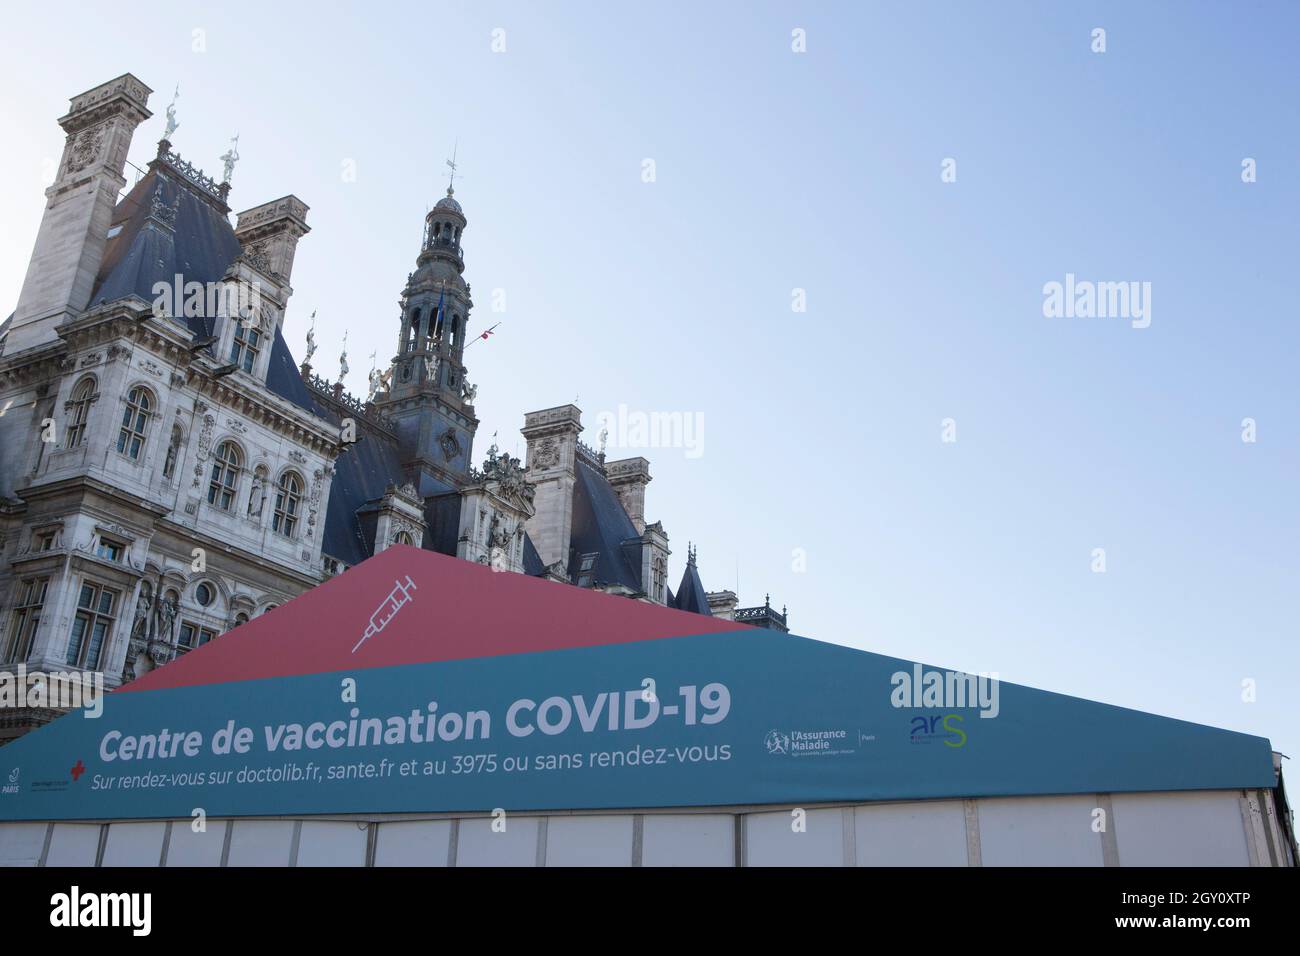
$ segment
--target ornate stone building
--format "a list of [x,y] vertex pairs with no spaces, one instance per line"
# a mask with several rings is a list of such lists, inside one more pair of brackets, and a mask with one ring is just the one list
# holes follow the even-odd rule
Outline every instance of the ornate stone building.
[[[661,524],[644,520],[650,462],[640,457],[610,462],[579,440],[582,413],[571,404],[525,414],[526,463],[490,448],[480,469],[472,465],[477,420],[463,357],[473,304],[460,241],[468,220],[451,190],[427,215],[422,245],[401,297],[394,358],[385,374],[373,373],[365,402],[312,373],[313,336],[302,364],[295,364],[283,334],[297,244],[308,232],[308,207],[293,195],[252,206],[229,220],[233,147],[220,184],[172,150],[173,112],[148,168],[124,195],[127,154],[136,128],[149,118],[149,88],[129,73],[75,97],[59,123],[68,136],[16,308],[0,329],[0,672],[101,672],[109,689],[187,652],[393,544],[420,546],[509,571],[783,629],[786,621],[769,608],[738,609],[732,592],[705,593],[692,550],[676,593],[667,586],[668,538]],[[51,718],[54,708],[0,708],[0,743]]]

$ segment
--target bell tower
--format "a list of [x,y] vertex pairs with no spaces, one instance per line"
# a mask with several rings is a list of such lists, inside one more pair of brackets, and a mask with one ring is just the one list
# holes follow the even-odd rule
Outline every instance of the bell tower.
[[374,398],[379,411],[393,420],[404,447],[408,472],[420,494],[425,496],[458,489],[469,482],[473,439],[478,423],[472,406],[474,390],[465,379],[463,359],[469,313],[473,305],[468,284],[463,280],[464,262],[460,240],[467,221],[452,187],[426,215],[420,252],[401,297],[400,331],[388,389]]

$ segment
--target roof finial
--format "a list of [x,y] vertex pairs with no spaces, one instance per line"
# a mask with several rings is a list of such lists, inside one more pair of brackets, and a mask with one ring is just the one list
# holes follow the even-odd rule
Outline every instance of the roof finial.
[[458,148],[458,140],[454,143],[453,156],[446,160],[446,165],[450,168],[449,183],[447,191],[448,196],[454,196],[454,178],[458,170],[456,159]]
[[311,315],[311,324],[307,332],[306,337],[307,348],[304,363],[310,365],[311,359],[316,350],[317,346],[314,334],[314,330],[316,315],[315,309]]
[[372,367],[368,375],[368,385],[367,402],[373,402],[375,396],[382,386],[383,373],[378,370],[376,364],[376,359],[377,351],[372,351],[371,357],[372,361]]
[[222,161],[224,165],[224,170],[222,183],[226,184],[230,183],[233,172],[233,168],[240,157],[238,151],[237,146],[240,134],[236,134],[231,141],[231,147],[226,153],[219,157]]
[[343,342],[343,347],[340,356],[340,372],[338,381],[341,384],[349,371],[349,367],[347,361],[347,331],[345,330]]
[[180,124],[176,120],[176,102],[179,95],[179,83],[177,83],[174,94],[173,99],[166,109],[166,123],[163,140],[170,142],[172,135]]

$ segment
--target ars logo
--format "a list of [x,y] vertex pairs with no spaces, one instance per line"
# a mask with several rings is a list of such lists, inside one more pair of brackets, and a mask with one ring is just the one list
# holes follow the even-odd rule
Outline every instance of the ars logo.
[[764,740],[764,744],[768,753],[772,755],[785,754],[789,754],[789,747],[790,743],[789,736],[776,730],[771,730],[766,736]]

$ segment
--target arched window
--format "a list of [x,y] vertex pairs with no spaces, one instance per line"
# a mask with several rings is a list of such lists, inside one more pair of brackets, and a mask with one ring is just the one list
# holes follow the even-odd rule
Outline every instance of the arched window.
[[227,511],[232,509],[236,496],[238,480],[242,464],[242,456],[238,447],[230,440],[221,443],[217,448],[212,468],[210,484],[208,492],[208,503]]
[[86,426],[91,405],[94,399],[96,383],[94,377],[87,377],[77,384],[74,389],[67,407],[68,415],[66,448],[75,448],[84,442]]
[[142,386],[136,386],[129,391],[117,442],[117,451],[133,460],[139,460],[145,443],[148,422],[153,405],[153,401],[150,392]]
[[296,473],[290,471],[283,474],[278,483],[273,524],[273,529],[286,537],[293,537],[298,521],[302,492],[302,482]]
[[412,546],[414,544],[411,534],[405,531],[402,531],[397,534],[394,540],[395,544]]
[[230,362],[245,371],[251,373],[261,347],[261,332],[255,328],[248,327],[243,321],[239,321],[236,325],[230,353]]
[[409,352],[415,350],[420,336],[421,310],[417,308],[410,314],[409,327],[405,351]]
[[164,464],[163,473],[164,478],[169,479],[173,477],[178,460],[180,448],[183,442],[183,432],[179,425],[173,425],[170,442]]

